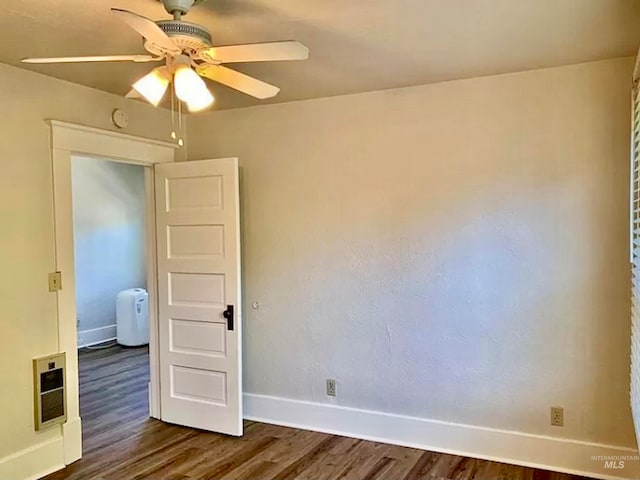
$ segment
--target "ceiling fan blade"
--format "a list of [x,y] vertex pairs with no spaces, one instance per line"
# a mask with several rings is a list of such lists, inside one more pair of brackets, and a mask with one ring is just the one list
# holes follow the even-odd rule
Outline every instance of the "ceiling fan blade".
[[21,60],[22,63],[37,64],[75,63],[88,62],[118,62],[129,61],[137,63],[159,61],[163,58],[149,55],[113,55],[111,56],[94,56],[72,57],[61,57],[39,58],[25,58]]
[[259,99],[264,99],[276,96],[280,90],[279,88],[239,72],[223,66],[206,64],[198,65],[196,70],[200,75]]
[[176,55],[181,53],[181,51],[164,31],[152,20],[129,11],[115,8],[111,8],[111,11],[121,18],[128,25],[142,36],[166,52],[170,54]]
[[309,57],[309,49],[302,44],[296,41],[278,41],[280,42],[259,43],[216,47],[212,47],[200,52],[200,56],[203,60],[211,62],[215,64],[224,63],[258,62],[267,61],[304,60]]

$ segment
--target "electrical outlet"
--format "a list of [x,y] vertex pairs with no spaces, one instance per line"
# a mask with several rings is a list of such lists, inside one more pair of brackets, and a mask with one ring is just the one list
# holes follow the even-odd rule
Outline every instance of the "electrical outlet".
[[336,396],[336,380],[334,379],[327,379],[326,382],[326,394],[329,396]]
[[564,412],[563,407],[557,407],[559,406],[553,407],[553,405],[550,409],[550,424],[553,426],[557,426],[562,427],[564,424]]

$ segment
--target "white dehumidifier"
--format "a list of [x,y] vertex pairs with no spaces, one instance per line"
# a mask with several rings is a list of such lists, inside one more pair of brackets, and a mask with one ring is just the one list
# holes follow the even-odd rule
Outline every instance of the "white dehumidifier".
[[116,309],[117,335],[117,343],[126,346],[137,346],[144,345],[149,343],[149,319],[148,294],[145,289],[137,288],[122,291],[117,294]]

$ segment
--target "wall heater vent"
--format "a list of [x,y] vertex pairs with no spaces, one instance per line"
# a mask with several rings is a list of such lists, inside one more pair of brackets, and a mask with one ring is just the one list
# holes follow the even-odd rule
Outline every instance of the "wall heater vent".
[[66,421],[66,405],[65,401],[66,371],[66,358],[65,353],[61,353],[44,357],[33,359],[34,387],[35,430],[40,430],[47,427],[63,423]]

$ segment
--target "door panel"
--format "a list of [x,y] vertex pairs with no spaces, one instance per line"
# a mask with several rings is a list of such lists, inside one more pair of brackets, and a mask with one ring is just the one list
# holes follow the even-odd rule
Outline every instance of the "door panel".
[[[237,158],[156,165],[156,201],[158,256],[158,283],[160,335],[161,420],[201,429],[236,435],[242,435],[240,284],[239,205]],[[223,314],[229,304],[234,306],[233,330]]]

